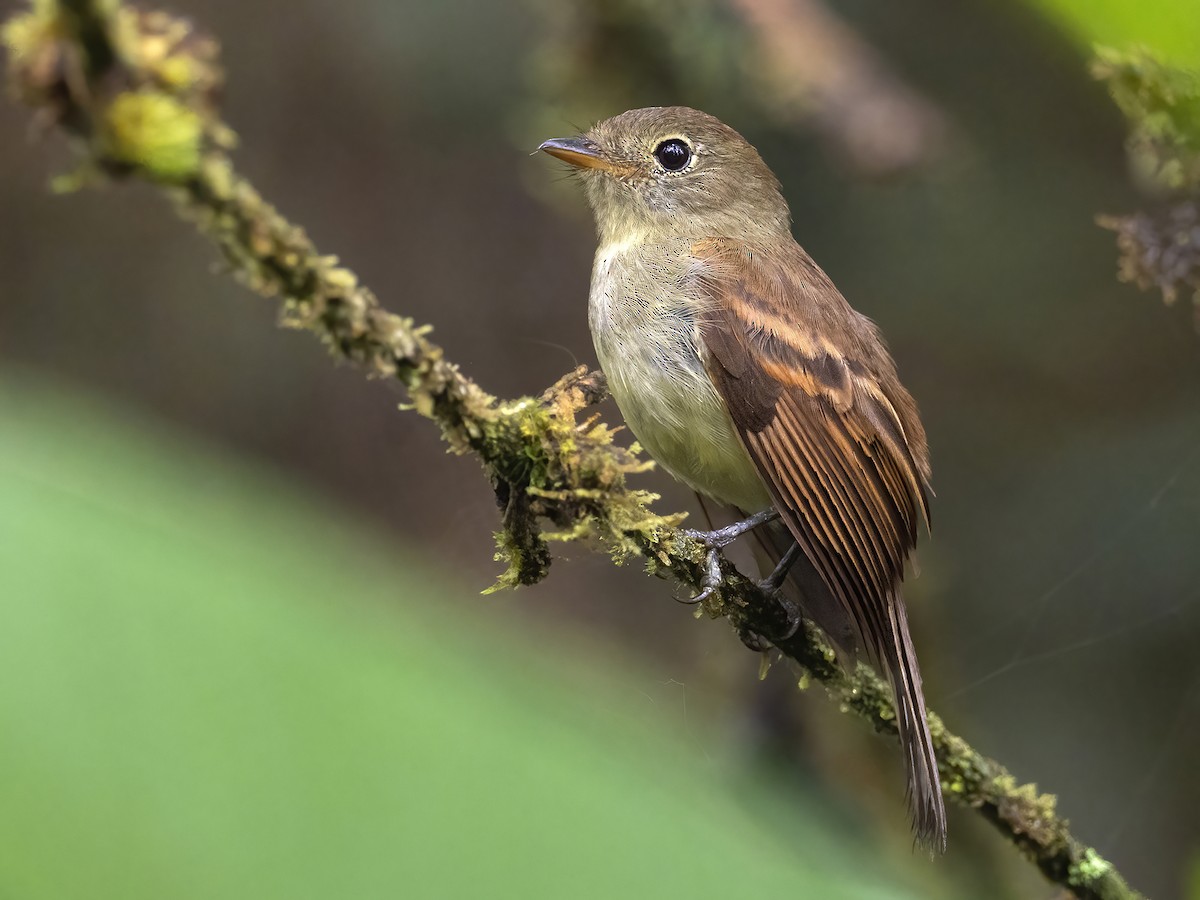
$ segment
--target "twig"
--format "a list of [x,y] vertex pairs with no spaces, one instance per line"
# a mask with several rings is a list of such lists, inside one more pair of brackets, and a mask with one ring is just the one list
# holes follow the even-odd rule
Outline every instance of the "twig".
[[[235,275],[259,292],[283,298],[283,324],[312,332],[338,357],[351,361],[371,376],[394,378],[406,385],[414,410],[437,423],[453,450],[478,456],[504,510],[500,556],[509,563],[501,584],[528,584],[545,577],[550,561],[547,540],[596,538],[618,558],[641,555],[651,573],[670,574],[691,589],[699,589],[706,574],[706,550],[676,528],[683,516],[661,516],[649,509],[655,495],[628,488],[625,476],[649,467],[635,446],[626,450],[613,443],[613,432],[594,415],[579,422],[579,413],[605,395],[602,378],[577,369],[540,397],[501,402],[464,376],[413,321],[385,311],[351,271],[319,252],[301,229],[287,221],[233,170],[226,149],[232,137],[216,116],[212,90],[220,81],[213,43],[198,36],[189,23],[156,13],[139,14],[113,0],[42,0],[4,26],[11,80],[18,95],[70,132],[84,147],[84,168],[74,184],[102,174],[141,177],[161,186],[200,230],[218,245]],[[1055,799],[1015,780],[1001,765],[980,755],[933,716],[929,716],[946,795],[987,818],[1047,876],[1082,899],[1119,900],[1137,897],[1110,863],[1074,838],[1055,810]],[[887,687],[867,666],[846,672],[823,636],[807,622],[796,634],[777,643],[778,650],[823,683],[831,699],[885,733],[896,734],[895,719]],[[780,634],[779,609],[748,579],[724,562],[722,586],[704,605],[711,617],[726,617],[741,634]]]

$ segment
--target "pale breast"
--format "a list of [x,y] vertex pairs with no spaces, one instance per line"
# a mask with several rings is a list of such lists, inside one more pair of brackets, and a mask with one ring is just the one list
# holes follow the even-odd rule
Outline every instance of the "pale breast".
[[700,305],[694,290],[695,269],[684,242],[653,245],[602,246],[597,253],[590,295],[589,318],[596,350],[614,397],[633,434],[660,466],[690,487],[721,502],[754,512],[770,504],[769,494],[736,435],[724,403],[715,390],[700,358],[697,313]]

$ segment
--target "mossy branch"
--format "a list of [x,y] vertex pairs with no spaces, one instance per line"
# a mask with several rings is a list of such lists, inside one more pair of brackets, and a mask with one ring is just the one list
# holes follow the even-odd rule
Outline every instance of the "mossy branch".
[[[587,537],[607,548],[617,560],[640,556],[651,574],[670,575],[689,590],[699,590],[706,574],[705,549],[677,529],[683,515],[661,515],[651,510],[655,495],[628,487],[625,477],[649,467],[636,446],[626,449],[613,442],[614,430],[584,410],[605,396],[603,378],[579,368],[537,398],[500,401],[466,378],[428,337],[429,329],[383,309],[374,294],[333,257],[320,254],[301,228],[287,221],[233,170],[227,151],[234,139],[217,115],[214,97],[221,80],[215,45],[182,19],[135,11],[114,0],[38,0],[4,26],[11,87],[44,120],[64,128],[83,149],[81,170],[61,184],[71,188],[97,178],[138,177],[161,186],[183,214],[220,248],[233,274],[260,293],[282,298],[282,324],[316,334],[334,356],[353,362],[370,376],[396,379],[406,386],[414,411],[436,423],[452,449],[478,457],[503,510],[499,557],[508,563],[500,585],[531,584],[546,576],[551,559],[547,541]],[[978,753],[930,714],[945,794],[988,820],[1047,876],[1079,897],[1112,900],[1137,897],[1110,863],[1074,838],[1051,797],[1018,782],[1000,765]],[[897,733],[890,692],[866,665],[846,672],[820,632],[808,624],[775,646],[824,685],[831,700],[884,733]],[[721,587],[703,606],[710,617],[726,617],[742,636],[781,633],[780,607],[725,561]]]

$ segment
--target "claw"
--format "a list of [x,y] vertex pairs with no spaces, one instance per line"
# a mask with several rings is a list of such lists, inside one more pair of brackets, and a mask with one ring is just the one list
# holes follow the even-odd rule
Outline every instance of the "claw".
[[707,531],[688,529],[681,530],[684,535],[700,543],[708,549],[706,561],[707,567],[702,590],[696,595],[680,602],[688,604],[701,603],[709,598],[719,588],[723,575],[718,551],[750,531],[778,517],[778,512],[771,507],[743,520],[723,528]]
[[765,653],[772,648],[773,644],[762,635],[747,629],[739,628],[737,633],[744,646],[756,653]]
[[[777,592],[769,594],[779,604],[785,619],[785,626],[779,634],[770,636],[747,630],[738,631],[742,641],[749,649],[759,652],[779,643],[788,640],[796,634],[802,623],[802,615],[799,608],[788,598],[782,594]],[[761,582],[759,586],[766,590],[765,582]]]
[[703,588],[699,593],[690,598],[679,602],[690,605],[701,603],[708,599],[720,586],[723,576],[718,549],[709,549],[706,560],[707,569],[703,582]]
[[777,564],[773,572],[766,578],[759,582],[759,589],[777,601],[784,612],[786,623],[785,631],[777,640],[786,640],[796,633],[801,623],[801,611],[780,589],[789,571],[799,557],[801,551],[798,543],[793,543]]
[[796,634],[802,623],[802,615],[800,609],[792,600],[781,593],[774,593],[775,598],[783,610],[786,620],[786,627],[776,640],[781,641],[788,640]]

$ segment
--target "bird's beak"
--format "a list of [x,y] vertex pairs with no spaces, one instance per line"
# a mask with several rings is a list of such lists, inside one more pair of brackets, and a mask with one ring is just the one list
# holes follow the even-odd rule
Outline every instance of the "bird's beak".
[[615,171],[618,167],[606,158],[598,146],[583,136],[572,138],[553,138],[542,143],[538,149],[577,167]]

